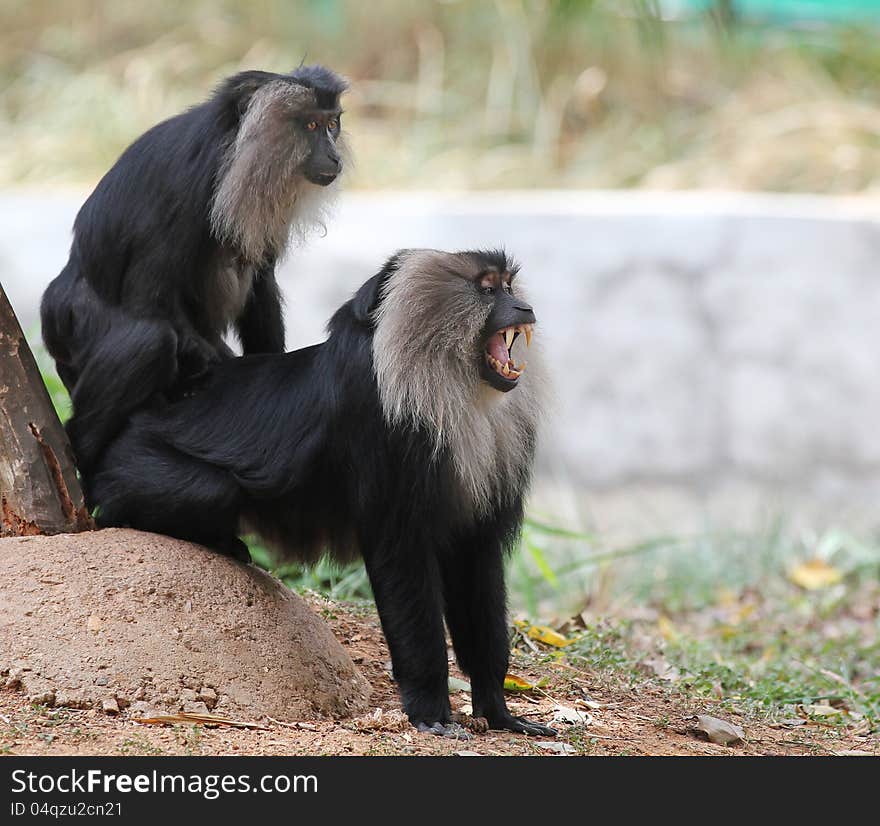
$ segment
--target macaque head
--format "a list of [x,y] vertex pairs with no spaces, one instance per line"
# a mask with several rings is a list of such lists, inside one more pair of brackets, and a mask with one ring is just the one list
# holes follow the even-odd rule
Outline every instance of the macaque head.
[[211,218],[214,230],[221,239],[235,243],[247,258],[258,261],[267,255],[280,255],[291,232],[302,237],[312,227],[321,225],[338,187],[329,186],[339,180],[347,150],[341,128],[340,96],[349,88],[346,80],[331,70],[321,66],[303,66],[285,75],[251,71],[230,78],[220,90],[220,98],[232,113],[234,135],[228,147],[215,192]]
[[293,127],[298,133],[296,141],[300,158],[299,171],[308,182],[321,186],[328,186],[342,173],[343,163],[340,141],[342,109],[340,103],[340,97],[347,88],[347,82],[330,70],[320,66],[299,67],[289,77],[289,81],[297,90],[290,95],[288,108]]
[[439,398],[479,397],[481,388],[505,394],[520,386],[526,365],[521,353],[531,344],[536,315],[516,284],[518,267],[502,250],[451,252],[427,249],[402,250],[387,263],[384,269],[361,289],[355,301],[355,313],[375,327],[373,345],[378,380],[384,400],[396,412],[405,409],[423,411],[434,406]]
[[[501,250],[456,252],[432,250],[404,250],[388,262],[384,270],[367,284],[359,295],[371,295],[377,320],[376,343],[380,372],[385,368],[384,362],[403,363],[411,370],[422,359],[429,361],[424,370],[439,379],[451,370],[469,385],[481,382],[504,394],[517,387],[526,365],[519,353],[530,345],[536,318],[534,311],[514,283],[519,267]],[[407,341],[407,348],[393,346],[392,337],[396,342]]]

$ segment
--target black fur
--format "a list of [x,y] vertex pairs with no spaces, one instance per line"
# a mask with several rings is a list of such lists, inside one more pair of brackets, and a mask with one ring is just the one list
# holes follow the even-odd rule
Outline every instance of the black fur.
[[[263,84],[281,79],[314,89],[319,102],[335,102],[346,87],[345,81],[326,68],[311,65],[284,76],[251,70],[226,79],[208,101],[153,127],[130,146],[99,183],[76,217],[69,262],[46,290],[41,309],[44,341],[73,400],[74,416],[67,427],[81,471],[90,470],[104,446],[132,410],[205,370],[207,364],[230,353],[222,339],[227,327],[207,312],[218,289],[218,271],[226,265],[241,266],[237,250],[214,236],[210,221],[211,205],[227,148],[231,145],[251,97]],[[284,351],[284,333],[280,300],[274,273],[276,251],[258,262],[249,262],[255,269],[252,292],[234,323],[245,353]]]
[[[444,615],[461,669],[471,677],[474,716],[485,716],[491,727],[536,734],[553,734],[552,729],[510,715],[502,691],[510,653],[502,558],[518,536],[523,514],[523,490],[511,490],[481,517],[462,505],[462,492],[447,454],[436,454],[432,435],[414,426],[389,426],[384,418],[373,368],[373,314],[382,299],[381,285],[397,265],[394,258],[333,315],[326,342],[286,354],[245,357],[220,363],[193,394],[159,411],[140,411],[106,450],[93,477],[89,495],[98,506],[101,526],[130,526],[196,541],[241,558],[247,553],[237,536],[240,519],[277,549],[300,560],[313,561],[326,551],[342,562],[360,554],[365,562],[390,652],[405,711],[413,724],[442,734],[450,723]],[[523,445],[525,460],[530,465],[534,441]]]

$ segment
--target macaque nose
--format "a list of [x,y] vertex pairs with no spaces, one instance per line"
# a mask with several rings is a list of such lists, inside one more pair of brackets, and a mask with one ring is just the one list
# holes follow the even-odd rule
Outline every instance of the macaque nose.
[[521,300],[516,300],[514,307],[515,310],[525,315],[527,317],[520,323],[528,323],[532,324],[536,323],[536,318],[532,306]]

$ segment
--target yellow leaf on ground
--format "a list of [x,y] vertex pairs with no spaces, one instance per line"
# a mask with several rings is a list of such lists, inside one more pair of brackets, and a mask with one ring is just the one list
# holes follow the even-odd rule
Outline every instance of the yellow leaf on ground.
[[843,575],[839,570],[820,559],[812,559],[798,565],[789,572],[789,579],[795,584],[807,590],[817,590],[835,584],[841,580]]
[[527,633],[529,638],[552,646],[561,648],[571,644],[573,640],[569,639],[551,628],[544,626],[531,626]]
[[675,641],[679,636],[674,624],[668,617],[661,615],[658,619],[657,623],[659,632],[666,641]]
[[826,703],[815,703],[796,706],[796,711],[803,716],[815,718],[825,718],[842,716],[846,713],[845,709],[832,706]]
[[535,686],[524,679],[516,675],[508,673],[505,677],[504,684],[504,689],[508,691],[526,691],[534,689]]

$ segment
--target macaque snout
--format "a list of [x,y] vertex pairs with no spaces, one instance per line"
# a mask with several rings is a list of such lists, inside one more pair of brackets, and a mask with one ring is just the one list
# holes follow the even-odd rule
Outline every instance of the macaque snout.
[[322,186],[326,186],[332,183],[342,171],[342,162],[340,157],[336,152],[328,153],[317,159],[313,159],[308,165],[305,171],[305,176],[311,183]]

